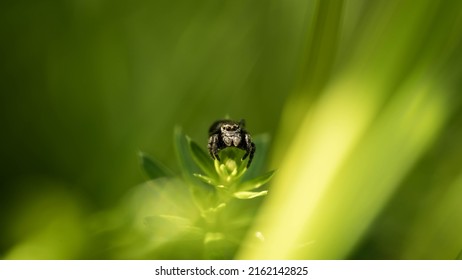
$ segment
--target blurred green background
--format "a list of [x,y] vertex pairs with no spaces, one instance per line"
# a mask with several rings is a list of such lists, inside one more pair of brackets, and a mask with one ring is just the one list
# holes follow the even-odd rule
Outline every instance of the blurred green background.
[[[462,1],[384,1],[303,1],[299,0],[241,1],[106,1],[102,0],[44,1],[1,1],[0,8],[0,156],[0,223],[0,258],[20,259],[142,258],[150,256],[108,252],[106,243],[98,235],[102,214],[115,208],[134,187],[147,179],[142,172],[136,155],[140,150],[152,155],[178,172],[172,142],[173,128],[177,125],[206,148],[208,126],[214,121],[227,115],[237,119],[244,118],[252,135],[268,132],[272,137],[268,168],[278,168],[278,173],[270,187],[270,194],[255,218],[254,229],[264,231],[267,241],[255,245],[249,235],[235,258],[315,259],[455,259],[462,249],[462,54]],[[123,215],[118,212],[111,219],[122,219]]]

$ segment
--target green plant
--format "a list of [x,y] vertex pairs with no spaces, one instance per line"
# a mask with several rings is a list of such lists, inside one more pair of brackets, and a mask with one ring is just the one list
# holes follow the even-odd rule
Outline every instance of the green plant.
[[[141,165],[149,177],[152,188],[157,188],[155,197],[152,203],[158,205],[150,210],[143,212],[145,224],[150,231],[151,236],[155,241],[152,249],[157,252],[154,257],[179,258],[186,258],[227,259],[232,258],[239,247],[252,222],[263,197],[269,192],[263,187],[272,177],[275,171],[270,171],[259,176],[264,166],[269,140],[268,135],[260,135],[255,137],[254,141],[257,148],[257,152],[251,166],[246,168],[248,159],[242,160],[244,151],[234,148],[226,148],[220,152],[220,161],[214,160],[195,142],[183,133],[181,129],[177,127],[174,134],[174,140],[181,176],[177,176],[165,166],[144,153],[140,153]],[[188,254],[177,252],[168,245],[177,244],[185,241],[190,250]],[[255,232],[254,236],[261,240],[263,236],[261,232]]]

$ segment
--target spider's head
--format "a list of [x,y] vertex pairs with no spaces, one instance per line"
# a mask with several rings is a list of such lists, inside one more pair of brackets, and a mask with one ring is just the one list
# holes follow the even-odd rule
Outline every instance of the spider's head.
[[242,128],[240,124],[240,123],[232,121],[225,121],[227,122],[222,122],[220,126],[221,138],[223,142],[224,142],[226,146],[235,146],[237,147],[240,143],[242,138],[241,135]]
[[239,123],[231,122],[229,123],[223,123],[220,128],[222,134],[227,135],[231,135],[238,134],[241,130]]

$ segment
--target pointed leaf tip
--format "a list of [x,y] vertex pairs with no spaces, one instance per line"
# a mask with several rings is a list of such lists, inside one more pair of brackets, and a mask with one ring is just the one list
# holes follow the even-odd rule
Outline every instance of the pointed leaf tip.
[[216,178],[216,171],[215,173],[214,163],[212,159],[197,143],[192,140],[188,138],[189,146],[192,158],[201,170],[208,176],[212,178]]
[[173,172],[171,171],[161,163],[158,161],[152,158],[148,155],[140,151],[138,154],[142,166],[145,172],[150,179],[155,179],[163,177],[173,177]]
[[197,173],[197,167],[193,159],[192,159],[188,141],[188,137],[187,137],[179,126],[176,126],[174,130],[174,144],[177,157],[180,167],[182,173],[187,179],[191,179],[193,173]]
[[267,195],[268,191],[264,190],[266,191],[256,192],[251,192],[247,191],[237,192],[233,194],[234,196],[235,197],[239,199],[252,199],[258,197]]
[[197,178],[198,178],[202,181],[210,185],[215,186],[217,183],[214,179],[201,174],[195,173],[192,175],[195,176]]
[[239,188],[240,191],[246,191],[253,190],[259,188],[269,182],[272,178],[275,172],[275,169],[264,174],[244,182],[242,184]]

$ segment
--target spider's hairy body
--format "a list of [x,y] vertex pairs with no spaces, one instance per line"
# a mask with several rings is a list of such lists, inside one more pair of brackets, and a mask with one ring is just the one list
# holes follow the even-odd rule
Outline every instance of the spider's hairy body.
[[245,124],[244,119],[238,122],[231,120],[219,120],[212,124],[209,130],[209,134],[208,149],[211,156],[215,159],[220,160],[218,153],[219,151],[228,147],[235,147],[243,150],[246,152],[241,160],[245,160],[249,156],[249,160],[246,167],[249,167],[253,158],[255,151],[255,145],[252,141],[250,134],[245,130]]

